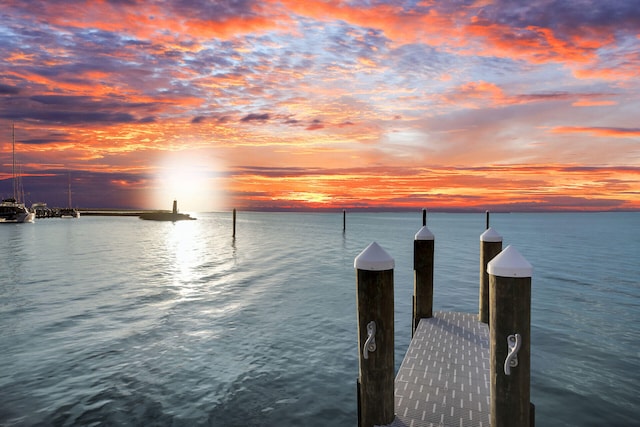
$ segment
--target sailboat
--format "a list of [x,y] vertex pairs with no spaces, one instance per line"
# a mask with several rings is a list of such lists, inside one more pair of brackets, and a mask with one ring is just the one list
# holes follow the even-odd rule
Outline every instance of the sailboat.
[[72,207],[71,198],[71,183],[70,174],[69,172],[68,189],[68,207],[66,208],[62,208],[60,211],[60,217],[63,218],[79,218],[80,216],[80,212]]
[[29,211],[23,202],[21,202],[20,197],[18,178],[16,174],[15,147],[15,125],[12,123],[12,141],[13,163],[12,167],[13,181],[13,197],[4,199],[0,203],[0,223],[33,223],[35,220],[35,213]]

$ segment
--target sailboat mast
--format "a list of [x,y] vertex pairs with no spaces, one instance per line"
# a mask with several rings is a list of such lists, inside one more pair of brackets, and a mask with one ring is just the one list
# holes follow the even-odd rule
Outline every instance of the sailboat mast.
[[18,182],[17,186],[18,194],[20,198],[16,200],[21,203],[25,203],[24,187],[23,185],[22,176],[23,170],[21,165],[19,165],[18,168]]
[[68,174],[68,207],[70,208],[72,207],[71,200],[71,184],[70,171]]
[[12,165],[13,187],[13,197],[17,202],[17,191],[16,172],[15,151],[15,124],[16,123],[12,122]]

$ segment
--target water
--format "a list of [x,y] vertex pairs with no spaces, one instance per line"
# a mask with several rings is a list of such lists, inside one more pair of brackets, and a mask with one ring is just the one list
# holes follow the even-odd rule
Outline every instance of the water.
[[[420,213],[347,214],[347,233],[342,233],[342,214],[238,213],[237,238],[232,239],[230,213],[200,214],[197,221],[162,223],[123,217],[84,217],[79,220],[48,219],[32,224],[0,226],[0,269],[0,426],[60,425],[257,426],[355,426],[357,362],[354,257],[374,239],[395,258],[396,368],[400,365],[410,339],[413,236],[421,226]],[[492,225],[533,264],[532,295],[532,394],[538,426],[624,426],[637,424],[640,414],[637,398],[640,375],[640,255],[640,213],[564,214],[492,214]],[[434,309],[478,312],[479,235],[484,231],[484,214],[429,214],[429,227],[436,236]]]

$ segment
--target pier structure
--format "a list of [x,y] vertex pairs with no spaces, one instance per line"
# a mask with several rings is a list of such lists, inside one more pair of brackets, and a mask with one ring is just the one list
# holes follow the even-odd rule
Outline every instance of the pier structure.
[[[394,352],[393,271],[396,261],[375,241],[355,258],[358,322],[359,371],[357,393],[359,427],[385,426],[390,427],[535,427],[534,407],[530,402],[530,320],[532,267],[512,245],[491,255],[489,249],[481,256],[479,313],[468,313],[433,311],[433,258],[435,238],[424,222],[414,239],[414,293],[411,342],[394,381]],[[487,228],[480,243],[502,244],[502,238],[489,227],[487,214]],[[487,298],[487,307],[483,306],[482,298]],[[484,273],[487,277],[485,291]]]

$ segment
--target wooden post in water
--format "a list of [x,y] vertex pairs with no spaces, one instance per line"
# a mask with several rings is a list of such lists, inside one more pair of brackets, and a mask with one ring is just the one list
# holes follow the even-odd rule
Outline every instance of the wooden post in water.
[[346,210],[343,210],[343,232],[347,231],[346,230]]
[[416,234],[414,240],[414,288],[413,309],[412,336],[419,323],[421,318],[432,318],[433,298],[433,283],[434,261],[434,236],[425,224]]
[[394,259],[374,241],[354,259],[354,265],[356,272],[358,335],[359,365],[358,426],[369,427],[393,423],[395,406],[394,397]]
[[490,408],[490,427],[531,427],[530,382],[530,323],[532,266],[515,248],[509,246],[488,264],[488,272],[490,276],[490,392],[491,399]]
[[490,213],[488,209],[486,212],[486,228],[484,229],[489,229],[490,227]]
[[236,210],[234,207],[232,214],[233,221],[233,226],[232,237],[234,237],[235,239],[236,233]]
[[497,255],[502,251],[502,236],[496,232],[493,228],[489,227],[480,237],[480,271],[479,304],[479,321],[490,325],[490,305],[489,276],[487,272],[487,264]]
[[427,210],[423,208],[422,211],[422,225],[423,227],[426,226],[426,222]]

